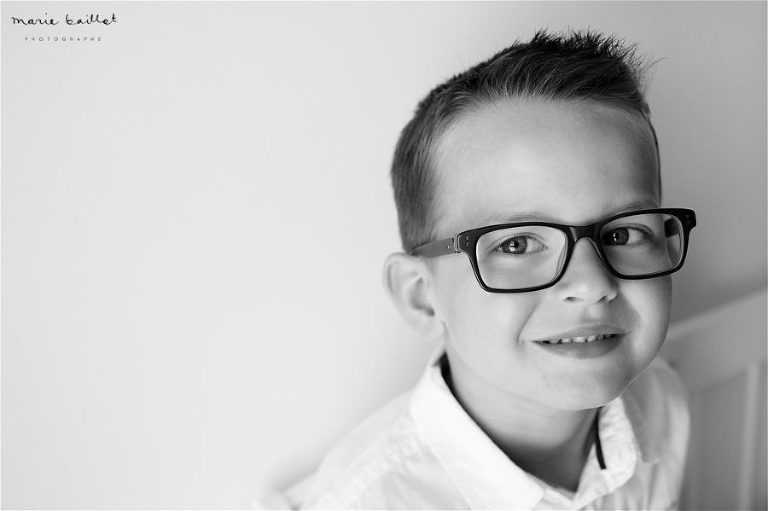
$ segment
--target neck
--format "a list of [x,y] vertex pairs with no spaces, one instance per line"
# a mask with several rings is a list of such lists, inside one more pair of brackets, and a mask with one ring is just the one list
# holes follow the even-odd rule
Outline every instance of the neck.
[[594,426],[597,409],[577,410],[561,410],[545,406],[539,403],[492,388],[469,376],[461,374],[461,367],[451,366],[450,372],[446,372],[446,379],[451,390],[464,409],[497,446],[516,464],[527,472],[550,484],[576,492],[581,474],[593,441]]

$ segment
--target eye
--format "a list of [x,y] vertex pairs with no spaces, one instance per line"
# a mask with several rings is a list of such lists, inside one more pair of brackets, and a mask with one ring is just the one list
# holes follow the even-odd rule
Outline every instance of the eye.
[[517,255],[521,255],[533,252],[539,252],[545,250],[546,246],[534,237],[524,235],[520,235],[505,239],[499,245],[497,249],[499,251],[506,254]]
[[650,237],[649,231],[641,226],[625,226],[612,229],[603,235],[602,240],[604,245],[614,246],[633,245],[641,243]]

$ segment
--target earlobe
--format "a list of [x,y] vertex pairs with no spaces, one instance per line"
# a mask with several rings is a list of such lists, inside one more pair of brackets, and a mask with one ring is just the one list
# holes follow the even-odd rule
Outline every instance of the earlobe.
[[436,313],[434,295],[432,291],[430,270],[420,258],[402,253],[394,253],[387,257],[384,264],[383,273],[383,285],[392,302],[405,320],[410,325],[419,333],[431,339],[442,335],[443,329],[442,321]]

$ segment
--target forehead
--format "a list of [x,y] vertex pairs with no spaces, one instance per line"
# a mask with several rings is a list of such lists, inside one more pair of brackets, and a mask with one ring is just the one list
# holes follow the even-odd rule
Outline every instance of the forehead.
[[618,108],[590,101],[516,100],[489,103],[463,113],[446,131],[435,146],[433,164],[437,185],[435,204],[436,230],[440,235],[451,235],[459,230],[520,219],[538,219],[574,224],[589,223],[614,213],[658,205],[658,172],[655,146],[649,126],[641,117]]

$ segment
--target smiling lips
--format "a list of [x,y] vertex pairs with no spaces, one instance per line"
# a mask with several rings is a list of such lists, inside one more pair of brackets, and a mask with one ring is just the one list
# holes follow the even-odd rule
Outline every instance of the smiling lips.
[[580,336],[568,337],[564,338],[547,340],[535,341],[547,344],[579,343],[590,343],[599,340],[605,339],[609,339],[617,336],[619,334],[596,334],[598,335]]
[[567,357],[573,359],[598,359],[614,351],[622,344],[627,334],[626,330],[607,323],[587,324],[565,330],[556,331],[539,336],[530,340],[550,355]]
[[540,344],[554,345],[559,344],[589,344],[597,341],[616,338],[627,333],[622,329],[607,323],[601,324],[592,324],[584,325],[566,330],[562,330],[533,340]]

